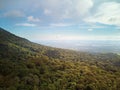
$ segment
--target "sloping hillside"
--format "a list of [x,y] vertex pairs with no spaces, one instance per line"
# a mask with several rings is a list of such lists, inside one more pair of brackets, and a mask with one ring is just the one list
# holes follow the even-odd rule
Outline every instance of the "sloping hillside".
[[74,51],[55,48],[45,46],[34,43],[31,42],[23,38],[21,38],[4,30],[4,29],[0,28],[0,90],[120,90],[120,56],[115,54],[110,53],[108,54],[93,54],[82,52],[78,52]]

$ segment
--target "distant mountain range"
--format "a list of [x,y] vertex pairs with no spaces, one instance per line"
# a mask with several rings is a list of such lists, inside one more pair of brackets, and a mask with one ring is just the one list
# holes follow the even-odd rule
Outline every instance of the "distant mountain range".
[[112,53],[91,53],[76,51],[65,49],[55,48],[31,42],[28,40],[17,36],[1,28],[0,29],[0,90],[120,90],[120,56],[116,54]]

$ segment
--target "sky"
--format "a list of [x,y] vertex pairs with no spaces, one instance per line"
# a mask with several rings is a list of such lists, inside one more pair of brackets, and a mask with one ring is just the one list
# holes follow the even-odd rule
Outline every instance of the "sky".
[[0,27],[1,27],[17,35],[28,39],[32,41],[49,40],[120,40],[120,0],[0,0]]

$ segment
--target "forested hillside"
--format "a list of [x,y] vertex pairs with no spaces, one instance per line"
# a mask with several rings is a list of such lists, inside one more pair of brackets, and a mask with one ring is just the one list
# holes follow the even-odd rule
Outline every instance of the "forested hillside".
[[0,29],[0,90],[120,90],[120,56],[116,54],[110,53],[103,54],[103,53],[96,54],[84,52],[79,52],[75,51],[56,48],[44,46],[39,44],[33,43],[23,38],[17,36],[8,32],[1,28]]

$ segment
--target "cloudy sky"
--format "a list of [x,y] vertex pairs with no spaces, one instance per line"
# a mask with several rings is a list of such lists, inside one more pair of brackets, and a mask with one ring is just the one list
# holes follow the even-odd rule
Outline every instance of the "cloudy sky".
[[15,34],[28,39],[32,41],[47,40],[120,40],[120,0],[0,0],[0,27],[1,27]]

